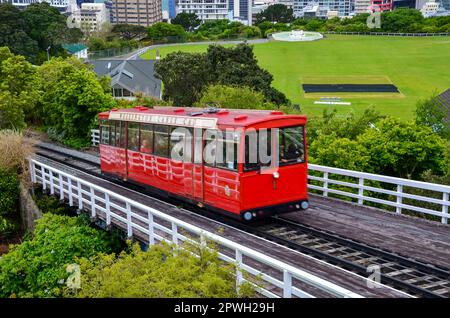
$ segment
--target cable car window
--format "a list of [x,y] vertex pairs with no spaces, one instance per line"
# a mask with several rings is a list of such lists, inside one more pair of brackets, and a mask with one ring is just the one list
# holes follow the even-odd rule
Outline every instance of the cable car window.
[[193,132],[192,128],[180,127],[172,127],[171,129],[170,140],[169,155],[172,160],[176,160],[186,162],[192,162],[192,140]]
[[116,122],[116,131],[115,138],[116,136],[115,146],[117,147],[124,148],[125,136],[125,122]]
[[217,134],[220,133],[216,130],[207,129],[204,133],[205,143],[205,147],[203,153],[203,161],[206,166],[215,167],[216,161],[217,139]]
[[120,142],[121,126],[121,122],[115,122],[115,131],[114,146],[116,147],[120,147]]
[[110,122],[107,120],[102,120],[100,123],[100,136],[101,134],[100,143],[102,144],[109,145],[110,141]]
[[244,170],[246,171],[257,170],[263,167],[270,166],[271,162],[271,129],[262,129],[257,131],[255,130],[246,132],[245,139],[245,159]]
[[304,137],[304,126],[298,126],[294,127],[279,128],[279,165],[295,164],[296,163],[304,162],[305,158]]
[[236,171],[238,170],[238,156],[239,148],[240,132],[234,132],[226,131],[219,135],[217,140],[216,163],[216,167],[223,168]]
[[140,152],[147,153],[152,153],[153,151],[153,129],[152,124],[141,124],[140,131]]
[[169,153],[168,154],[169,146],[169,126],[161,125],[154,125],[154,154],[158,156],[164,157],[168,157]]
[[128,149],[135,151],[139,151],[140,140],[139,139],[139,124],[137,123],[128,123]]

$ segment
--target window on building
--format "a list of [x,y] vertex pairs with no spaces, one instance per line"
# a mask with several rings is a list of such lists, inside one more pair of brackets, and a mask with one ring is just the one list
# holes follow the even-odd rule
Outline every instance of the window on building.
[[158,156],[165,157],[169,157],[169,152],[168,154],[169,146],[169,126],[163,125],[154,125],[154,154]]
[[141,124],[140,131],[140,152],[147,153],[153,153],[153,129],[152,124]]

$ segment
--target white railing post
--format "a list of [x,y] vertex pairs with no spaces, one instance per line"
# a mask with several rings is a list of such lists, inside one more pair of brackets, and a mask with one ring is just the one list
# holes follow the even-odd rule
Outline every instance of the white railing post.
[[53,176],[53,171],[51,170],[49,170],[49,174],[50,188],[50,192],[53,196],[54,193],[54,189]]
[[29,163],[30,169],[31,181],[32,183],[36,183],[35,167],[35,163],[30,160]]
[[243,281],[243,276],[241,271],[242,263],[242,253],[240,250],[236,249],[235,253],[236,267],[237,265],[236,274],[236,287],[238,291]]
[[131,211],[131,207],[129,203],[130,202],[126,202],[126,206],[127,220],[127,234],[128,238],[132,237],[132,226]]
[[44,166],[41,165],[41,176],[43,184],[43,190],[46,190],[46,185],[45,170]]
[[93,187],[91,185],[90,187],[90,195],[91,211],[91,216],[93,219],[96,215],[95,200],[95,192]]
[[323,188],[324,188],[323,192],[323,196],[327,197],[328,195],[328,172],[324,172],[323,175],[323,180],[324,178],[323,184]]
[[358,193],[359,197],[358,200],[358,204],[363,206],[364,200],[362,197],[364,196],[364,178],[359,178],[359,181],[358,186],[359,184]]
[[72,185],[72,178],[71,180],[68,176],[67,178],[68,186],[69,205],[69,206],[73,206],[73,202]]
[[62,176],[63,175],[59,174],[58,179],[59,184],[60,200],[63,200],[64,198],[64,190],[63,192],[64,188],[63,185]]
[[109,225],[111,224],[111,219],[110,202],[110,198],[108,193],[105,193],[105,201],[106,219],[106,224]]
[[399,184],[397,186],[396,207],[396,213],[401,215],[402,209],[400,205],[402,204],[402,199],[403,199],[401,195],[403,192],[403,186]]
[[78,204],[79,210],[82,210],[83,208],[83,201],[81,185],[80,181],[77,181],[77,185],[78,199]]
[[178,245],[178,228],[176,224],[174,223],[172,223],[172,242],[176,245]]
[[283,298],[291,298],[292,296],[292,275],[286,270],[284,270],[283,273]]
[[149,245],[153,245],[155,244],[154,229],[154,224],[153,215],[149,210],[148,212],[148,221],[149,239]]
[[442,213],[444,214],[441,219],[441,222],[445,224],[447,224],[448,220],[448,205],[444,204],[449,202],[449,193],[447,192],[443,192],[443,202],[444,200],[442,207]]

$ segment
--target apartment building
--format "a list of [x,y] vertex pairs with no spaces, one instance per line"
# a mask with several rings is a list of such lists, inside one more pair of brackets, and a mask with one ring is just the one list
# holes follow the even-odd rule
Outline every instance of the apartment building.
[[112,0],[112,23],[119,24],[132,24],[136,25],[149,26],[157,22],[162,22],[162,4],[161,0]]
[[315,0],[317,1],[309,0],[294,0],[293,5],[294,15],[297,17],[303,17],[305,9],[306,7],[309,12],[309,8],[314,7],[325,8],[329,11],[337,11],[339,17],[349,16],[354,10],[354,0]]
[[85,32],[93,32],[101,30],[105,23],[110,22],[110,14],[108,9],[104,3],[82,3],[80,9],[71,13],[80,29]]

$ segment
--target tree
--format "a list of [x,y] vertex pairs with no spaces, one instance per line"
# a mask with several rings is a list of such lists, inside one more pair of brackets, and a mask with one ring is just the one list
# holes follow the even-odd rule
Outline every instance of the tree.
[[310,144],[309,151],[310,155],[308,160],[313,163],[328,166],[345,169],[368,172],[371,172],[369,161],[370,157],[367,153],[367,149],[356,141],[345,138],[338,138],[335,133],[327,135],[321,135],[314,141]]
[[124,297],[151,298],[160,297],[171,298],[200,297],[204,298],[219,297],[250,297],[255,296],[255,288],[246,282],[237,291],[235,277],[236,267],[231,264],[224,264],[218,257],[217,249],[212,246],[202,246],[198,244],[183,244],[183,249],[163,243],[151,247],[148,251],[142,251],[137,244],[133,245],[130,253],[122,252],[119,256],[102,254],[93,259],[82,259],[80,263],[81,267],[81,288],[77,291],[66,288],[65,295],[83,298],[111,298]]
[[257,92],[248,87],[242,86],[210,85],[205,89],[199,102],[198,103],[199,106],[216,106],[224,108],[253,109],[264,108],[265,106],[270,107],[265,101],[264,95],[260,92]]
[[175,52],[169,54],[163,59],[158,62],[155,69],[158,77],[162,80],[164,87],[164,91],[163,98],[170,100],[176,105],[190,106],[200,98],[202,90],[210,80],[210,75],[209,70],[206,66],[207,64],[205,54],[200,54],[196,53],[192,54],[183,52]]
[[434,132],[438,134],[442,137],[446,139],[450,139],[450,104],[440,101],[439,97],[433,96],[429,98],[424,100],[420,100],[417,104],[416,111],[416,122],[418,125],[422,125],[430,127]]
[[113,252],[114,241],[109,235],[90,226],[90,222],[88,218],[61,216],[48,213],[38,220],[33,238],[26,240],[21,244],[15,246],[6,254],[0,258],[0,299],[12,296],[25,297],[54,297],[61,296],[65,281],[68,277],[67,266],[76,262],[78,258],[83,257],[90,258],[100,252],[109,253]]
[[9,47],[10,51],[15,54],[19,54],[25,56],[30,62],[34,62],[39,50],[37,42],[30,37],[27,33],[29,30],[20,10],[11,4],[3,3],[0,6],[0,46],[5,46]]
[[193,31],[196,27],[200,25],[201,21],[197,16],[195,13],[194,13],[180,12],[182,13],[178,13],[176,17],[171,21],[172,24],[177,25],[181,25],[184,29],[185,31],[189,31],[189,32]]
[[7,47],[0,47],[0,129],[21,129],[26,126],[25,119],[33,117],[33,109],[38,99],[37,81],[36,72],[32,65],[22,56],[12,54]]
[[40,66],[38,72],[40,78],[42,94],[40,102],[40,112],[46,126],[52,128],[63,135],[66,141],[72,139],[88,140],[90,133],[90,129],[96,124],[96,117],[99,112],[111,109],[116,104],[110,92],[106,93],[105,83],[98,79],[96,74],[92,71],[92,66],[84,64],[74,57],[66,59],[58,58],[54,58]]
[[421,25],[424,19],[420,11],[418,10],[406,8],[399,8],[392,11],[386,11],[382,13],[381,20],[381,27],[383,31],[392,32],[415,32],[420,31],[413,25]]
[[417,125],[412,122],[401,122],[397,119],[387,118],[380,121],[372,128],[367,130],[357,138],[358,142],[367,149],[367,155],[370,157],[369,166],[373,169],[374,173],[412,179],[419,179],[421,174],[426,170],[430,170],[435,174],[441,175],[446,173],[449,168],[446,159],[446,145],[443,139],[432,131],[431,128]]
[[212,83],[216,83],[226,85],[243,85],[254,89],[263,93],[266,99],[277,104],[288,104],[289,102],[284,94],[271,87],[273,77],[268,71],[261,68],[259,66],[253,52],[253,47],[246,44],[240,44],[236,46],[228,48],[217,45],[210,45],[207,50],[206,57],[208,63],[207,67],[212,77]]
[[283,4],[276,4],[268,6],[265,10],[261,12],[256,15],[256,25],[265,21],[276,22],[289,23],[293,21],[294,19],[293,13],[293,9],[289,8]]
[[246,44],[240,44],[235,47],[227,48],[217,45],[210,45],[207,50],[206,54],[198,53],[193,54],[180,52],[172,53],[157,63],[156,70],[159,77],[163,82],[164,86],[164,97],[172,100],[175,104],[189,106],[200,99],[202,91],[206,86],[211,84],[234,85],[242,85],[263,93],[267,101],[273,102],[278,105],[290,103],[284,94],[270,86],[273,79],[272,75],[267,71],[259,67],[256,59],[253,53],[253,48]]
[[[82,35],[81,31],[74,29],[68,29],[66,21],[66,17],[59,12],[57,8],[51,6],[46,2],[30,4],[23,13],[23,17],[26,23],[28,30],[28,34],[32,39],[36,41],[41,52],[46,53],[45,51],[50,47],[49,51],[52,56],[65,55],[65,51],[60,44],[71,42],[76,42],[80,39]],[[38,59],[37,62],[40,63],[44,61]]]
[[178,25],[161,22],[159,22],[152,25],[152,26],[148,28],[148,37],[153,40],[158,40],[164,38],[170,37],[174,38],[183,39],[186,35],[185,31],[182,26]]
[[134,39],[139,39],[143,37],[147,34],[147,31],[145,27],[140,25],[120,24],[115,24],[112,28],[111,32],[116,35],[121,39],[127,41]]

